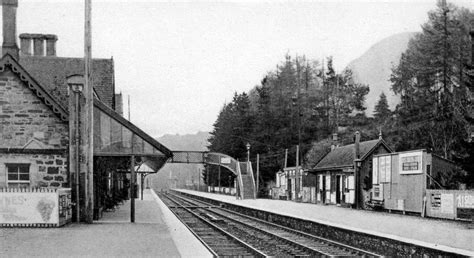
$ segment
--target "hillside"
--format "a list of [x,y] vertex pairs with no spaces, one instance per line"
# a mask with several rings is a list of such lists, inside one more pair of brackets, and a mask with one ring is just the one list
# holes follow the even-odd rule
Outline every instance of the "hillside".
[[360,57],[352,61],[347,67],[353,71],[353,77],[355,82],[369,85],[370,91],[366,98],[366,116],[373,116],[374,107],[379,99],[380,94],[384,92],[387,97],[388,103],[392,111],[399,102],[399,97],[394,95],[391,89],[390,77],[392,68],[396,65],[398,65],[401,54],[406,50],[408,42],[417,32],[407,32],[394,35],[384,39],[375,44]]
[[210,136],[208,132],[199,132],[195,134],[178,135],[180,134],[173,135],[169,134],[164,135],[161,137],[157,138],[158,141],[167,147],[172,150],[178,151],[185,151],[183,150],[192,151],[208,151],[207,146],[209,145],[208,140],[209,136]]
[[[157,191],[162,190],[169,189],[170,185],[173,185],[178,188],[185,188],[186,185],[199,185],[198,181],[200,177],[200,172],[203,168],[203,165],[197,164],[177,164],[169,163],[164,166],[157,174],[153,174],[147,177],[148,185]],[[172,151],[207,151],[208,142],[207,140],[210,136],[208,132],[199,132],[195,134],[179,135],[178,134],[174,135],[168,134],[156,139]]]

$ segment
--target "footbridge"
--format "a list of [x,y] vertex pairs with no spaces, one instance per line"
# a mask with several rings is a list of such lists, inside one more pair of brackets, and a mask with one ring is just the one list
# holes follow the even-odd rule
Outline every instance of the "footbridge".
[[167,163],[199,164],[205,164],[216,165],[227,168],[231,172],[236,175],[237,179],[237,191],[238,198],[247,199],[256,199],[256,191],[255,180],[254,180],[252,167],[250,162],[241,162],[228,155],[220,153],[213,152],[191,151],[173,151],[172,156]]

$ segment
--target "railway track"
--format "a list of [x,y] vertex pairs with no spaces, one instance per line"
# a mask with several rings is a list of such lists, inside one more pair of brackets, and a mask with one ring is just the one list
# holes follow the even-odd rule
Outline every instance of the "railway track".
[[[361,256],[380,256],[377,254],[373,253],[295,230],[217,207],[204,202],[177,195],[169,194],[160,194],[159,196],[163,201],[176,215],[204,244],[215,256],[230,256],[274,256],[278,257],[285,256]],[[213,234],[208,234],[209,228],[212,228]],[[200,220],[199,224],[195,222]],[[229,243],[225,242],[228,239]]]

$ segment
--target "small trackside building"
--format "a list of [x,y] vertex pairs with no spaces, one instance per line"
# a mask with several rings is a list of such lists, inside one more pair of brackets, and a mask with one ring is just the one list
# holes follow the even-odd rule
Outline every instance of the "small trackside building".
[[448,160],[422,149],[394,153],[375,155],[372,159],[372,185],[373,185],[370,204],[377,206],[390,211],[394,210],[404,212],[422,213],[425,203],[428,189],[449,189],[449,180],[459,169],[454,163]]
[[330,152],[310,170],[307,172],[316,176],[316,203],[325,204],[334,204],[344,206],[351,206],[363,208],[366,202],[370,200],[370,191],[372,187],[372,172],[372,156],[377,154],[388,153],[392,152],[392,150],[381,137],[379,139],[360,142],[360,136],[356,131],[355,143],[335,148]]

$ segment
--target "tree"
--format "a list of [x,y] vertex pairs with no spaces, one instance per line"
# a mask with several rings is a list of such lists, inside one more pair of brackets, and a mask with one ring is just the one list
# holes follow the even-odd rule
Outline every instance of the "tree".
[[375,106],[374,111],[374,117],[377,122],[377,123],[382,124],[391,116],[391,112],[388,104],[386,95],[382,92],[380,96],[379,100]]
[[401,101],[396,110],[397,121],[400,133],[404,138],[404,148],[432,148],[434,152],[448,158],[463,152],[461,143],[467,139],[469,123],[467,119],[471,116],[472,104],[469,98],[472,89],[467,74],[467,65],[469,61],[470,48],[469,31],[470,23],[474,18],[474,13],[464,8],[460,9],[443,1],[439,1],[436,10],[430,11],[428,15],[429,19],[422,27],[422,32],[414,37],[409,43],[406,52],[402,54],[399,65],[393,69],[391,78],[393,91],[401,96]]
[[348,69],[344,70],[342,74],[337,74],[333,66],[333,60],[331,56],[327,60],[327,72],[323,74],[323,91],[326,122],[328,129],[328,134],[330,133],[337,132],[339,126],[345,126],[352,125],[354,121],[353,118],[358,114],[359,114],[365,117],[365,109],[364,105],[365,97],[369,91],[369,86],[355,83],[352,77],[352,71]]
[[[367,86],[353,83],[352,74],[348,69],[338,75],[332,67],[332,58],[328,59],[328,72],[325,76],[318,61],[309,60],[304,56],[293,57],[286,55],[284,60],[274,70],[267,73],[261,81],[262,82],[248,93],[235,94],[232,102],[224,105],[214,125],[214,129],[211,133],[209,150],[224,153],[238,159],[246,159],[246,152],[245,145],[248,141],[251,145],[251,160],[254,165],[256,153],[260,153],[260,172],[262,181],[270,181],[274,179],[275,173],[284,167],[285,149],[288,149],[288,166],[294,166],[296,162],[296,145],[300,144],[301,156],[312,146],[312,142],[326,138],[340,124],[351,125],[356,118],[360,120],[360,116],[365,117],[363,103],[368,90]],[[216,177],[216,168],[208,165],[205,169],[210,172],[209,177],[211,184],[218,184]],[[221,176],[221,185],[227,185],[223,181],[228,177]],[[326,125],[329,120],[330,126]]]

